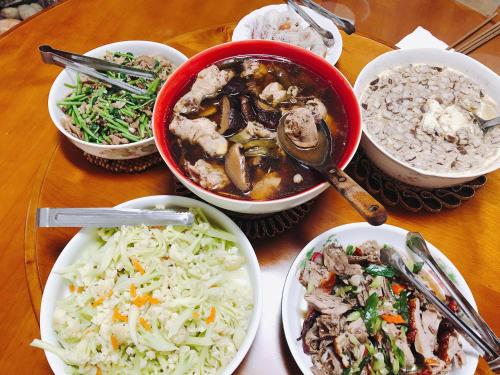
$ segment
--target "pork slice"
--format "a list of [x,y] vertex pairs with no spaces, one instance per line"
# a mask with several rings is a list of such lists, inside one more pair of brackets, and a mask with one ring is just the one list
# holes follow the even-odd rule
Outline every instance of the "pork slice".
[[330,375],[341,375],[343,370],[342,364],[333,350],[333,347],[330,345],[321,349],[317,356],[313,360],[313,368],[311,369],[315,375],[321,374]]
[[[397,347],[402,350],[404,355],[405,365],[406,368],[411,368],[415,363],[415,358],[405,335],[401,333],[401,331],[399,327],[392,323],[388,323],[383,326],[384,331],[392,338],[394,339]],[[387,349],[390,354],[391,362],[397,361],[392,350],[389,345]]]
[[306,315],[302,326],[301,335],[297,340],[302,340],[303,349],[304,353],[308,354],[310,353],[310,349],[306,342],[306,336],[309,331],[312,328],[316,321],[316,318],[320,315],[318,314],[320,313],[313,309],[310,309]]
[[229,179],[225,173],[224,167],[216,164],[212,164],[202,159],[200,159],[193,165],[188,162],[185,163],[185,168],[188,173],[193,180],[198,183],[205,188],[213,191],[222,189],[230,183]]
[[[307,331],[304,337],[303,344],[303,348],[306,354],[313,354],[318,352],[319,348],[320,340],[317,333],[318,333],[318,327],[317,323],[313,323],[312,327]],[[305,350],[307,347],[307,353]]]
[[259,71],[260,66],[260,62],[256,60],[252,59],[245,59],[242,64],[243,66],[243,70],[241,74],[241,77],[248,77],[252,76],[257,72]]
[[296,146],[304,148],[310,148],[315,147],[318,143],[318,133],[316,123],[313,114],[310,109],[303,107],[298,107],[287,112],[284,121],[284,129],[285,133],[288,137]]
[[188,93],[187,93],[178,101],[174,107],[174,112],[184,114],[199,111],[201,102],[206,98],[213,96],[223,88],[234,76],[234,72],[231,70],[221,70],[215,65],[211,65],[198,73],[196,80]]
[[325,106],[319,99],[315,98],[307,101],[305,106],[310,110],[313,115],[315,122],[319,122],[325,118],[327,114],[327,110]]
[[363,271],[361,266],[357,264],[349,264],[348,259],[346,253],[342,249],[335,246],[335,244],[331,244],[326,246],[323,250],[324,263],[326,267],[329,271],[334,273],[340,276],[350,276],[358,274],[361,275]]
[[274,105],[276,105],[288,98],[287,90],[278,82],[272,82],[267,85],[259,96],[261,99]]
[[434,352],[437,348],[437,339],[438,331],[442,318],[442,317],[432,305],[428,304],[427,303],[426,308],[422,313],[422,325],[427,335],[431,338],[432,348]]
[[353,305],[344,302],[342,298],[323,292],[322,290],[317,289],[310,293],[306,294],[304,298],[313,308],[319,311],[323,314],[326,314],[335,316],[339,316],[352,309]]
[[348,334],[345,332],[338,336],[334,340],[333,347],[335,352],[340,358],[343,366],[349,368],[351,365],[351,361],[352,353],[354,349],[354,345],[349,338]]
[[366,263],[364,262],[372,263],[381,264],[380,257],[380,247],[377,242],[373,240],[368,240],[358,247],[362,254],[360,255],[352,255],[348,256],[349,263]]
[[169,126],[169,131],[181,139],[187,141],[192,144],[199,144],[209,156],[216,157],[224,156],[227,152],[228,148],[228,142],[222,135],[217,132],[217,124],[204,117],[192,120],[179,115],[175,115]]
[[434,320],[437,319],[441,320],[437,312],[430,310],[421,311],[420,305],[420,301],[417,297],[410,300],[410,330],[414,339],[415,350],[419,353],[426,359],[431,359],[435,357],[433,352],[437,342],[437,328],[434,333],[433,330],[435,326]]
[[337,336],[341,333],[344,327],[345,323],[345,319],[340,317],[339,315],[323,314],[317,319],[318,325],[318,333],[321,339],[332,339]]
[[346,326],[346,331],[351,334],[355,336],[361,343],[365,343],[368,339],[368,335],[366,327],[364,321],[360,318],[350,323]]
[[447,363],[451,363],[457,367],[461,367],[465,362],[465,357],[458,335],[449,321],[445,319],[441,323],[439,327],[438,334],[438,347],[437,354],[439,358]]

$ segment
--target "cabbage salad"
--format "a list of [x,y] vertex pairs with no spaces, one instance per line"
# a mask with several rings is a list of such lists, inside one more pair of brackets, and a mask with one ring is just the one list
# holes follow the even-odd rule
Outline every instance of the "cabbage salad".
[[70,373],[95,374],[156,373],[177,374],[215,374],[227,365],[236,353],[246,335],[253,306],[253,295],[249,277],[245,267],[245,258],[236,246],[235,236],[211,225],[201,210],[192,208],[196,220],[192,227],[170,226],[161,227],[125,226],[98,230],[98,242],[86,249],[77,262],[59,272],[68,282],[69,295],[57,302],[53,317],[53,328],[57,335],[59,343],[51,343],[35,339],[31,345],[54,353],[65,362]]

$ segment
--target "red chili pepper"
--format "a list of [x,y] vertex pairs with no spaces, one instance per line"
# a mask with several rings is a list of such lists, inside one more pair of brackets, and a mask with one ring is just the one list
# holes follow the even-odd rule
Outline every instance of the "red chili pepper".
[[320,287],[329,291],[334,287],[336,280],[336,274],[330,271],[329,276],[327,279],[323,279],[320,284]]
[[363,256],[363,254],[362,250],[358,247],[356,247],[353,253],[354,256]]
[[314,262],[319,258],[322,257],[322,253],[320,252],[314,252],[312,256],[311,257],[311,261]]

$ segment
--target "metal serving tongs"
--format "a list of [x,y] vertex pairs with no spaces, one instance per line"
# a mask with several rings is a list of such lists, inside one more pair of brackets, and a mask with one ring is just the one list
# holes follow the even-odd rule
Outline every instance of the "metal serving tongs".
[[333,35],[330,31],[326,30],[322,27],[306,12],[299,6],[295,0],[287,0],[287,4],[302,18],[320,35],[326,47],[332,47],[335,42]]
[[346,34],[350,35],[355,32],[355,25],[353,21],[340,17],[336,15],[322,6],[316,3],[312,0],[301,0],[302,4],[311,9],[331,20],[336,26],[344,30]]
[[177,211],[170,209],[144,209],[122,208],[37,208],[37,225],[40,227],[91,227],[95,228],[102,227],[118,227],[122,225],[144,225],[157,226],[170,225],[191,226],[194,221],[194,215],[190,212]]
[[496,373],[500,373],[500,356],[497,348],[493,347],[490,343],[478,334],[477,332],[461,319],[417,278],[415,274],[408,269],[403,259],[393,247],[384,247],[381,251],[381,259],[384,264],[391,265],[395,270],[399,277],[403,278],[407,282],[415,287],[416,290],[423,294],[428,301],[432,303],[441,314],[450,321],[453,326],[476,350],[482,356],[486,359],[490,368]]
[[118,72],[137,77],[149,79],[155,79],[158,75],[154,72],[128,67],[122,65],[109,62],[105,60],[77,54],[60,50],[54,49],[50,46],[42,44],[39,48],[43,62],[47,64],[53,64],[61,67],[70,69],[84,74],[88,76],[138,95],[143,95],[147,94],[147,90],[142,89],[124,82],[107,76],[98,71],[111,71]]
[[406,240],[408,248],[420,258],[431,269],[448,291],[450,295],[454,298],[462,311],[475,327],[489,343],[500,355],[500,342],[498,338],[488,325],[470,304],[467,300],[446,274],[439,266],[434,258],[431,254],[422,235],[417,232],[408,232]]

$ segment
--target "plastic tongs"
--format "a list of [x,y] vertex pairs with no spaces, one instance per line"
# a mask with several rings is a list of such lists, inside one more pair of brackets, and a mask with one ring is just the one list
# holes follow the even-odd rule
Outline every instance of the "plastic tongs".
[[147,91],[119,80],[107,76],[99,71],[112,71],[122,73],[136,77],[148,79],[155,79],[157,75],[153,72],[124,66],[119,64],[112,63],[105,60],[77,54],[55,49],[48,45],[42,45],[39,48],[43,62],[47,64],[52,64],[79,72],[88,76],[138,95],[146,95]]

